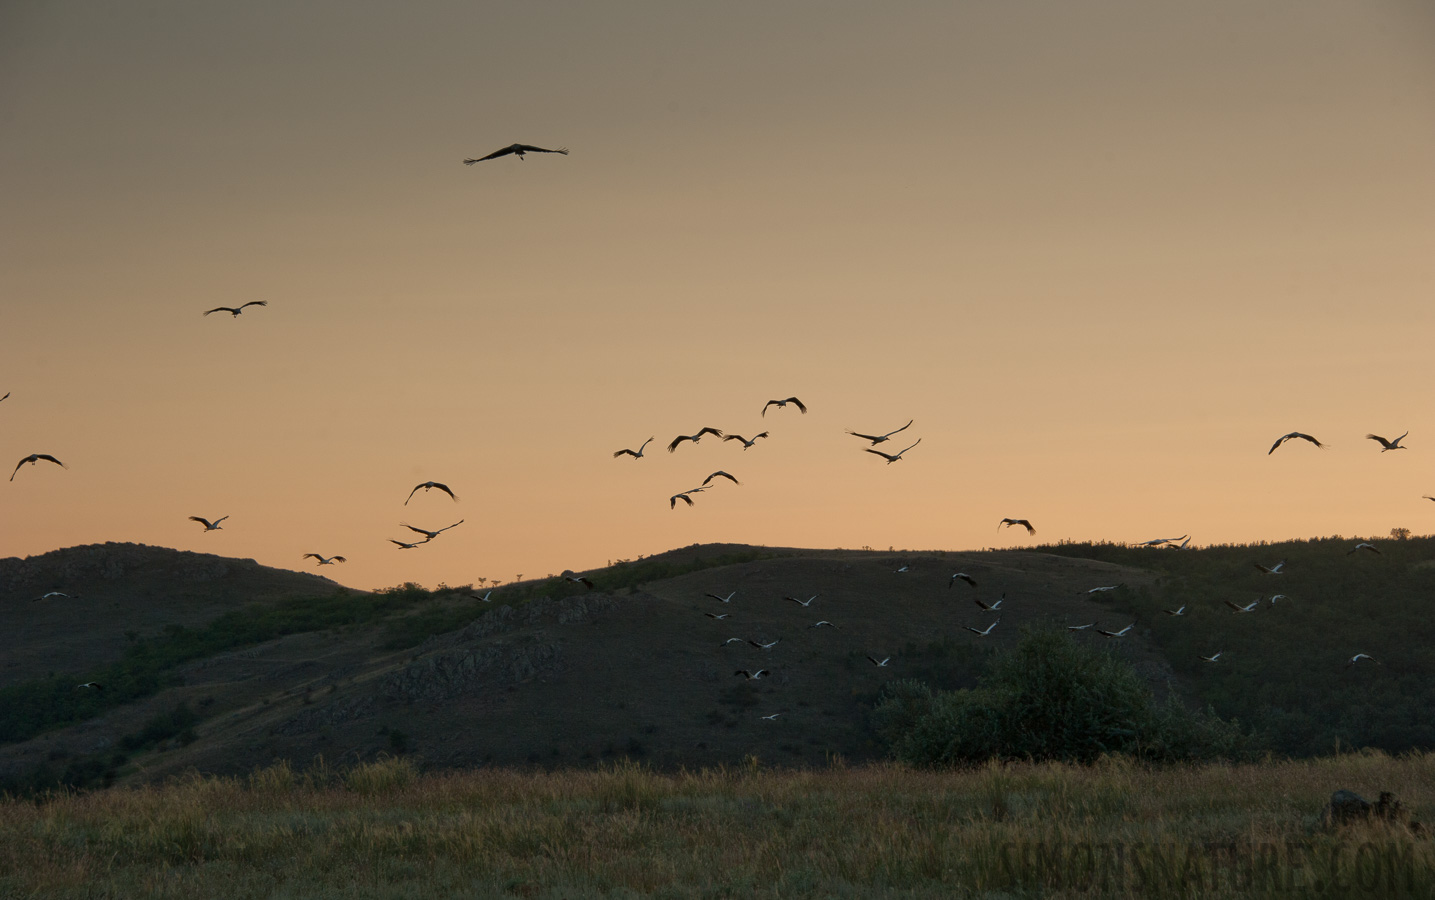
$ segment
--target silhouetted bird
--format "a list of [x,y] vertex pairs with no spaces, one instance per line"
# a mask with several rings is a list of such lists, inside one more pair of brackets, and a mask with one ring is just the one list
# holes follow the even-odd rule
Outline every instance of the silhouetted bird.
[[203,315],[208,315],[217,312],[227,312],[231,313],[233,317],[238,317],[244,309],[250,306],[256,306],[267,307],[267,301],[251,301],[238,307],[219,307],[205,311]]
[[556,153],[568,156],[569,150],[565,148],[552,150],[530,145],[516,143],[479,158],[469,158],[464,160],[464,165],[472,165],[476,163],[512,154],[517,156],[522,160],[526,153]]

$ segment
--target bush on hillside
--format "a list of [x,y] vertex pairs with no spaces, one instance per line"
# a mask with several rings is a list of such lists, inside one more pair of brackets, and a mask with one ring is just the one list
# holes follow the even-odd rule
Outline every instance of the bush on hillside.
[[1040,631],[1027,634],[1015,649],[998,655],[978,689],[934,693],[918,682],[898,682],[885,688],[873,715],[873,725],[899,759],[918,765],[954,765],[987,761],[992,758],[1089,763],[1106,754],[1122,754],[1153,761],[1191,760],[1235,757],[1244,753],[1246,741],[1236,724],[1186,710],[1174,697],[1163,704],[1157,703],[1150,689],[1130,665],[1108,651],[1080,646],[1063,632]]

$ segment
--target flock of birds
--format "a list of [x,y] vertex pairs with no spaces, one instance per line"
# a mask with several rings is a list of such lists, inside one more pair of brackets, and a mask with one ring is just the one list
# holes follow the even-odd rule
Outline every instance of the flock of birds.
[[[850,430],[845,433],[870,443],[863,451],[883,458],[887,465],[904,460],[905,454],[921,444],[921,437],[894,454],[876,448],[912,427],[914,419],[904,425],[882,434],[869,434]],[[753,448],[758,441],[769,438],[770,432],[765,430],[750,437],[704,426],[691,435],[677,435],[667,445],[668,453],[674,453],[685,441],[697,445],[703,437],[711,435],[724,442],[739,441],[744,451]],[[527,144],[515,143],[480,157],[463,159],[466,166],[511,155],[522,161],[529,153],[569,155],[568,148],[550,149]],[[669,495],[670,509],[675,509],[679,501],[694,507],[693,495],[709,490],[717,479],[727,479],[737,486],[742,483],[730,473],[720,470],[711,473],[697,486]],[[411,550],[431,542],[465,521],[461,519],[451,525],[431,530],[401,522],[400,526],[423,536],[423,540],[413,541],[389,540],[400,549]],[[27,454],[17,463],[9,479],[12,483],[22,467],[45,461],[67,469],[66,464],[50,453]],[[1268,451],[1268,456],[1290,440],[1304,440],[1322,449],[1327,446],[1310,434],[1294,431],[1279,437]],[[268,301],[256,300],[234,307],[220,306],[204,311],[203,316],[226,312],[236,319],[249,307],[268,307]],[[792,404],[804,415],[808,406],[796,396],[786,398],[769,400],[761,409],[762,418],[773,407],[781,410]],[[438,490],[457,502],[458,498],[446,484],[430,481],[415,485],[404,502],[406,507],[418,491]],[[1400,443],[1408,436],[1409,431],[1392,440],[1369,433],[1365,438],[1378,442],[1382,452],[1408,449]],[[1176,539],[1159,539],[1143,542],[1137,546],[1189,548],[1190,536]],[[651,436],[636,449],[625,448],[613,452],[613,458],[629,456],[636,460],[644,459],[646,447],[656,438]],[[1027,518],[1002,518],[996,528],[1024,527],[1030,536],[1037,531]],[[205,533],[221,530],[221,523],[228,519],[228,515],[212,520],[196,515],[188,519],[201,525]],[[316,552],[307,552],[300,559],[314,559],[318,566],[347,562],[342,555],[325,556]],[[989,636],[1002,619],[999,614],[997,619],[981,629],[966,625],[967,630],[981,637]],[[1134,623],[1119,630],[1096,629],[1096,633],[1111,638],[1123,638],[1134,627]],[[768,675],[767,669],[739,669],[735,674],[755,680]],[[968,574],[959,572],[949,577],[948,588],[960,580],[976,587],[976,581]],[[1243,607],[1225,600],[1235,614],[1250,613],[1260,604],[1259,600]],[[1378,554],[1380,549],[1368,542],[1361,542],[1347,552],[1352,554],[1363,551]],[[977,605],[987,612],[998,611],[1005,598],[990,603],[977,599]],[[1272,576],[1284,572],[1284,562],[1268,567],[1257,563],[1260,570]],[[1374,658],[1366,653],[1357,653],[1348,660],[1347,667]],[[891,658],[867,657],[877,668],[888,668]],[[807,607],[816,599],[815,595],[804,601],[791,597],[783,598]],[[811,628],[838,627],[830,621],[819,620]],[[1094,623],[1068,626],[1073,632],[1095,627]],[[1201,659],[1214,664],[1223,656],[1222,651]],[[770,650],[777,642],[764,643],[748,640],[763,650]],[[1117,586],[1094,587],[1091,592],[1114,590]],[[1166,613],[1173,616],[1185,615],[1183,608]],[[102,685],[87,683],[80,687],[102,689]],[[592,586],[585,578],[569,578],[576,581]],[[724,619],[727,615],[709,614],[713,619]],[[733,595],[718,599],[727,604]],[[1277,594],[1270,602],[1286,598]],[[762,717],[770,720],[778,717],[774,714]],[[1435,501],[1435,496],[1427,495],[1423,498]],[[743,640],[732,637],[727,643]],[[10,398],[8,391],[0,401]]]

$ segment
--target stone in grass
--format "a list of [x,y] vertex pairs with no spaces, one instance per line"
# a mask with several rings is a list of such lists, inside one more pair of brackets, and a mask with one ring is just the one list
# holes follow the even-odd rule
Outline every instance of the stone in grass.
[[1409,811],[1391,792],[1381,792],[1377,801],[1373,804],[1351,790],[1339,790],[1334,793],[1321,815],[1322,826],[1327,828],[1359,821],[1377,820],[1408,827],[1414,833],[1424,833],[1420,823],[1411,823]]

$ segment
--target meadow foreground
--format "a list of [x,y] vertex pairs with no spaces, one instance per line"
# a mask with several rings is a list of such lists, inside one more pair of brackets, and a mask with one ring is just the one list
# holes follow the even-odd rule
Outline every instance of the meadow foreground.
[[1381,822],[1323,829],[1318,816],[1333,790],[1346,788],[1371,797],[1393,790],[1419,821],[1428,821],[1435,790],[1435,755],[1364,753],[1303,761],[1151,768],[1114,760],[1091,767],[1012,764],[938,773],[892,765],[788,771],[750,766],[671,775],[624,763],[601,771],[523,772],[501,769],[422,775],[401,758],[339,771],[321,767],[301,774],[282,764],[239,778],[179,778],[162,785],[61,795],[44,802],[0,801],[0,896],[98,897],[701,897],[1398,896],[1435,897],[1435,850],[1427,836]]

